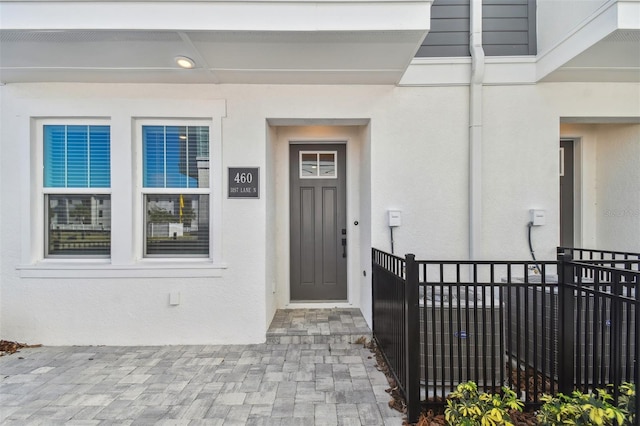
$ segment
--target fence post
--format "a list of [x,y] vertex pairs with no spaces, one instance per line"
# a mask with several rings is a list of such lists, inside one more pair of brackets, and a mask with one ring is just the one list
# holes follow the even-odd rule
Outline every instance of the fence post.
[[[634,335],[634,342],[635,356],[633,368],[634,374],[634,384],[635,382],[637,387],[640,382],[640,334],[636,328]],[[635,327],[640,323],[640,292],[637,286],[639,280],[640,282],[640,277],[637,276],[635,281],[636,285],[635,297],[636,303],[634,306],[635,316]],[[635,405],[637,411],[640,406],[640,392],[636,388],[635,397]],[[636,421],[638,418],[638,413],[636,413]]]
[[611,274],[611,292],[615,295],[611,300],[610,315],[611,313],[611,323],[610,327],[611,333],[611,342],[610,381],[613,385],[614,400],[617,404],[619,395],[619,387],[621,383],[622,371],[621,372],[622,356],[622,352],[621,348],[622,342],[621,334],[623,330],[622,324],[623,312],[623,305],[621,299],[623,293],[622,289],[623,283],[623,276],[627,275],[614,270]]
[[409,254],[405,255],[406,277],[405,300],[405,330],[406,334],[405,339],[406,344],[405,351],[406,383],[407,422],[410,424],[417,423],[420,415],[420,347],[419,322],[419,276],[418,265],[413,254]]
[[575,328],[575,301],[574,290],[572,285],[574,276],[572,263],[572,254],[564,252],[558,254],[558,318],[559,322],[558,333],[558,339],[559,343],[558,352],[558,391],[568,395],[574,390],[575,382],[574,378],[575,368],[574,350]]

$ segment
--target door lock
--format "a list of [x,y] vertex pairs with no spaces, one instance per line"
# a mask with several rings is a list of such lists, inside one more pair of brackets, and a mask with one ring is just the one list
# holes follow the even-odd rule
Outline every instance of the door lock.
[[342,238],[343,255],[341,256],[344,258],[346,258],[346,248],[347,242],[346,238]]

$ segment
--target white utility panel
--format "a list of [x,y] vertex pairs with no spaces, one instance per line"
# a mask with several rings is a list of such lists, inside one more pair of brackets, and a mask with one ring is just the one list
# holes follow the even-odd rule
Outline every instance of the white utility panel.
[[545,210],[535,209],[531,209],[530,212],[530,222],[531,222],[533,226],[538,226],[545,225],[546,223],[546,214]]
[[397,210],[388,210],[388,223],[390,227],[396,227],[401,226],[402,220],[401,215],[401,211]]

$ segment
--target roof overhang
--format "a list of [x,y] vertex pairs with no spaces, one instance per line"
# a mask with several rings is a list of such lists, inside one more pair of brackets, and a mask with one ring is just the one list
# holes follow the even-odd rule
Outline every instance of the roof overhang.
[[[181,1],[40,1],[0,2],[0,81],[5,82],[218,83],[331,84],[395,84],[399,81],[429,29],[431,0],[412,1],[402,0],[327,0]],[[195,61],[195,68],[187,70],[176,66],[176,56],[187,56]]]
[[563,40],[547,51],[539,53],[537,63],[537,81],[602,82],[640,82],[640,1],[618,0],[605,4],[573,31]]

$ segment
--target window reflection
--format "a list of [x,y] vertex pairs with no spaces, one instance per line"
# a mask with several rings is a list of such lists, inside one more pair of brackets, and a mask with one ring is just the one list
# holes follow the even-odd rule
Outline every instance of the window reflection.
[[303,153],[301,156],[301,176],[317,176],[317,155],[314,153]]
[[146,224],[146,255],[171,256],[189,255],[194,256],[204,256],[209,254],[209,208],[208,195],[196,194],[150,194],[145,196]]
[[331,177],[335,176],[335,154],[331,153],[325,153],[323,154],[319,154],[320,160],[320,165],[319,176]]
[[46,195],[47,203],[47,217],[48,221],[47,250],[47,255],[61,255],[108,256],[110,252],[110,238],[111,212],[109,195],[50,195]]
[[325,151],[318,151],[314,152],[300,152],[300,178],[337,178],[336,159],[337,154],[335,151],[331,152]]

